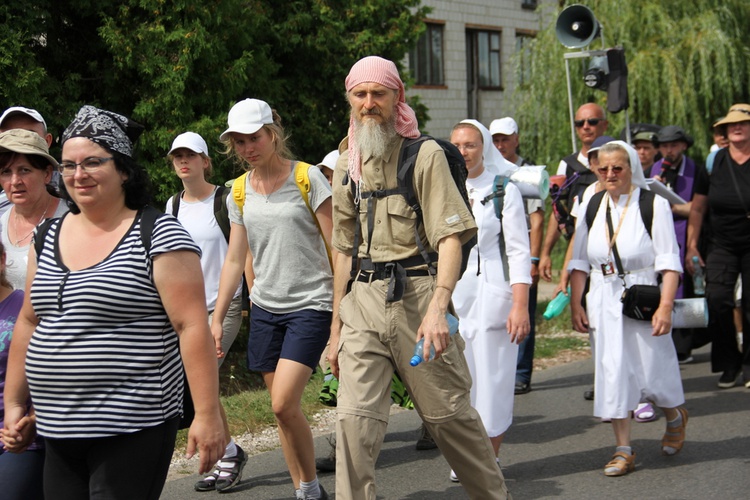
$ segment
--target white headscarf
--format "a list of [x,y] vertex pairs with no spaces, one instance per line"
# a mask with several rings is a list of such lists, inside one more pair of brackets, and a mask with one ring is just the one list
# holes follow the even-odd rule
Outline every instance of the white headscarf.
[[632,174],[631,175],[631,184],[642,189],[650,190],[646,182],[642,166],[637,153],[632,146],[621,140],[615,140],[617,141],[612,141],[601,147],[603,147],[615,144],[620,146],[625,149],[629,157],[629,161]]
[[493,144],[492,136],[487,128],[478,121],[473,119],[467,119],[459,122],[469,124],[477,128],[481,132],[483,140],[483,164],[486,169],[495,175],[501,175],[508,176],[520,168],[516,165],[506,160]]

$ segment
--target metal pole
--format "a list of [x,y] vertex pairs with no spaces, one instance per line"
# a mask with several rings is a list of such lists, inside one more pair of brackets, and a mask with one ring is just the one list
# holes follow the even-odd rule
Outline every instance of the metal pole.
[[566,57],[565,62],[566,72],[567,90],[569,106],[569,113],[571,132],[572,148],[572,152],[575,153],[576,149],[576,137],[574,125],[574,115],[573,100],[571,86],[569,63],[569,61]]
[[627,107],[624,111],[625,111],[625,122],[626,138],[626,142],[630,145],[632,145],[631,134],[631,129],[629,119],[629,115]]

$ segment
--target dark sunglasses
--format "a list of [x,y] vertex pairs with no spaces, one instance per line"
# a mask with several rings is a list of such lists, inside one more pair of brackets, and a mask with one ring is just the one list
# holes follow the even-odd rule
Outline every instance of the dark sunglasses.
[[611,170],[613,174],[618,175],[623,171],[624,167],[620,166],[612,166],[610,167],[601,167],[597,169],[599,174],[604,175],[606,175],[609,170]]
[[590,126],[596,126],[596,125],[605,120],[602,118],[588,118],[590,119],[574,120],[574,124],[576,128],[582,128],[587,121]]

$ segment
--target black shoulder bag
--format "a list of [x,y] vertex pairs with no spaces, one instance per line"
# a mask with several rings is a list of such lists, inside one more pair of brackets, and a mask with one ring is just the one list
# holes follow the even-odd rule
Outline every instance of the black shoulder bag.
[[[619,277],[622,281],[624,289],[621,299],[623,306],[623,314],[628,317],[639,320],[650,321],[658,308],[660,303],[661,294],[659,286],[651,285],[634,285],[630,287],[626,287],[625,276],[625,271],[620,258],[615,241],[612,249]],[[609,203],[607,203],[606,214],[606,219],[610,234],[614,234],[614,231]]]

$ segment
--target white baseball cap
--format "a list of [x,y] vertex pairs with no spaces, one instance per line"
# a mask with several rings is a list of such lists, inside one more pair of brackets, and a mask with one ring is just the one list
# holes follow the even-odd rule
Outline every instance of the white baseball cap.
[[9,117],[13,115],[22,114],[27,116],[44,125],[45,130],[48,128],[45,121],[41,114],[37,111],[33,109],[19,106],[15,106],[9,108],[5,110],[0,118],[0,128],[3,122]]
[[178,149],[183,148],[188,149],[196,153],[200,153],[206,156],[209,156],[206,142],[199,134],[192,132],[185,132],[185,133],[178,135],[174,140],[168,155],[174,154],[172,153]]
[[340,154],[338,150],[333,150],[327,154],[324,158],[317,166],[323,166],[333,171],[335,167]]
[[518,128],[517,124],[513,118],[509,117],[503,117],[505,118],[497,119],[492,121],[490,127],[490,135],[500,134],[505,135],[510,135],[518,133]]
[[273,117],[271,108],[267,103],[261,100],[248,98],[235,104],[228,113],[228,129],[223,132],[220,136],[220,140],[225,141],[229,139],[229,134],[234,132],[242,134],[252,134],[261,129],[264,125],[273,123]]

